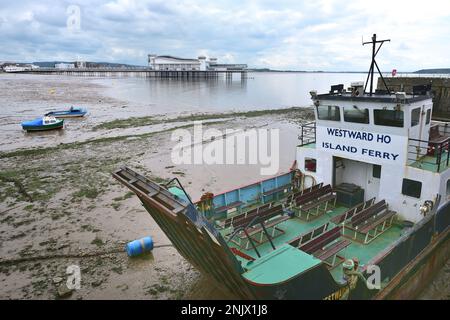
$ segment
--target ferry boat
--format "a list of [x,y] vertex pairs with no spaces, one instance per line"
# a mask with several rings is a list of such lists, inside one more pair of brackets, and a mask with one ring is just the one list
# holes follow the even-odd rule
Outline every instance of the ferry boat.
[[[375,56],[384,40],[378,41],[374,35],[372,39],[373,52],[371,68],[366,83],[353,83],[350,89],[337,84],[326,93],[311,92],[316,121],[302,124],[294,165],[288,172],[220,194],[206,193],[194,204],[179,182],[160,185],[126,167],[119,168],[112,175],[137,195],[143,205],[183,257],[220,287],[243,299],[399,299],[414,298],[449,257],[450,189],[449,148],[450,134],[447,123],[431,121],[432,103],[429,87],[414,87],[412,92],[390,92],[388,88],[373,92],[373,76],[376,65]],[[366,91],[370,78],[370,91]]]

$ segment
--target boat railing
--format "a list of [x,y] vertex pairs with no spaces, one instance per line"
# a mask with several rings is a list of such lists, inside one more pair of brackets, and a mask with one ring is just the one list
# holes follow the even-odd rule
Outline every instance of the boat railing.
[[408,163],[411,164],[420,163],[422,167],[425,165],[429,165],[437,171],[435,172],[440,172],[441,168],[445,168],[449,165],[450,155],[449,148],[450,136],[448,136],[441,141],[437,142],[433,142],[424,140],[414,139],[410,138],[408,144]]
[[302,146],[314,143],[316,142],[316,123],[315,121],[311,121],[309,122],[305,122],[300,125],[300,134],[298,137],[300,141],[300,145],[298,146]]

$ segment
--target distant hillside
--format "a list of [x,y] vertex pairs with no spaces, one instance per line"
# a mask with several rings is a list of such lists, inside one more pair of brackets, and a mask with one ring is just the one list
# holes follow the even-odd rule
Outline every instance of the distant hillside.
[[[132,65],[119,63],[99,62],[86,62],[86,67],[112,67],[116,68],[125,67],[141,67],[143,66]],[[42,61],[38,62],[33,62],[34,65],[45,68],[52,68],[58,63],[76,63],[73,61]]]
[[450,74],[450,68],[439,68],[437,69],[422,69],[414,72],[414,73],[423,74]]

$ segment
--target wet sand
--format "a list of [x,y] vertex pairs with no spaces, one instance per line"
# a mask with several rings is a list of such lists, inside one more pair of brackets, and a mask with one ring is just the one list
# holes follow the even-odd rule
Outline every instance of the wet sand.
[[[227,292],[222,292],[200,274],[175,250],[148,213],[142,207],[137,198],[112,178],[111,171],[124,164],[157,181],[162,181],[177,176],[195,201],[206,191],[217,193],[234,187],[261,179],[259,165],[243,166],[172,165],[170,156],[174,142],[170,139],[173,128],[186,127],[188,121],[167,121],[152,125],[111,129],[94,129],[100,124],[119,118],[151,116],[159,116],[149,111],[143,112],[142,105],[109,97],[105,93],[106,88],[89,79],[0,75],[0,86],[7,89],[2,104],[2,138],[0,145],[0,299],[59,299],[58,288],[66,279],[66,268],[73,263],[81,268],[81,289],[73,292],[69,299],[206,299],[233,298]],[[308,116],[308,112],[295,110],[287,113],[261,114],[257,116],[228,116],[221,120],[216,117],[207,127],[222,130],[228,128],[280,128],[280,171],[287,171],[295,157],[299,120]],[[87,106],[90,114],[83,120],[68,120],[64,131],[29,134],[23,133],[18,123],[54,108],[72,104]],[[123,247],[129,241],[148,235],[152,236],[156,246],[152,253],[139,258],[128,258]],[[423,298],[434,298],[433,294],[425,292]],[[447,283],[448,271],[440,282]]]
[[[6,125],[0,147],[0,232],[0,299],[58,299],[58,288],[67,277],[66,268],[73,264],[81,266],[81,289],[74,291],[70,299],[136,299],[227,298],[229,294],[221,292],[205,279],[178,254],[150,216],[142,207],[137,199],[111,177],[111,171],[124,164],[158,181],[178,176],[194,200],[206,191],[220,192],[235,186],[261,179],[258,165],[211,166],[193,165],[172,166],[170,156],[173,143],[170,139],[173,128],[186,126],[186,122],[172,122],[135,128],[104,130],[93,130],[96,125],[112,120],[105,110],[122,110],[124,103],[102,95],[102,87],[82,79],[28,78],[15,78],[8,75],[6,81],[0,78],[1,84],[9,89],[6,98],[9,107],[3,109],[3,120]],[[298,118],[303,115],[296,112],[289,114],[276,114],[251,117],[228,117],[220,121],[216,119],[209,127],[218,129],[268,127],[281,129],[281,140],[285,141],[280,162],[280,170],[287,170],[294,160]],[[87,119],[68,120],[64,130],[32,134],[23,134],[18,123],[32,116],[37,116],[52,105],[69,105],[71,101],[80,101],[90,109]],[[156,247],[151,254],[135,259],[128,258],[123,248],[127,242],[148,235],[153,237]],[[71,92],[68,94],[55,95],[48,87],[56,88],[56,92]],[[14,105],[24,109],[17,115],[13,115]],[[19,181],[26,193],[22,192],[13,181]],[[140,106],[128,105],[129,110]]]

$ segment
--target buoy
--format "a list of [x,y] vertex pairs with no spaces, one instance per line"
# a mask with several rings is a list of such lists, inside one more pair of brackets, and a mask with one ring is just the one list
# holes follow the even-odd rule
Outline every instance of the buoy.
[[153,248],[153,242],[152,238],[150,236],[129,242],[126,246],[126,250],[127,254],[131,257],[140,255],[145,252],[150,252]]

